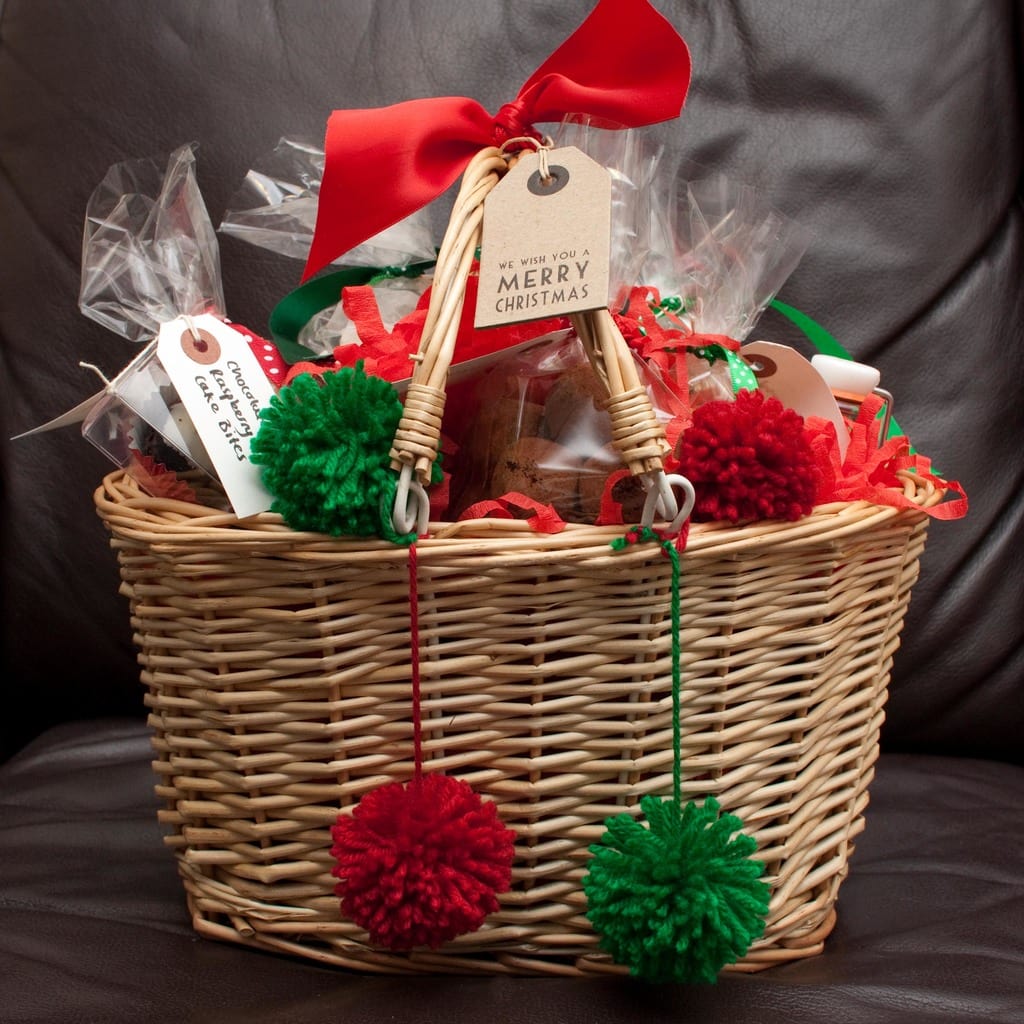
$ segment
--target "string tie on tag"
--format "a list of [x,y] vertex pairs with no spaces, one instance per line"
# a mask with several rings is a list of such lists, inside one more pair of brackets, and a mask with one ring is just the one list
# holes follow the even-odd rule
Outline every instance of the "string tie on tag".
[[110,385],[110,380],[98,366],[92,363],[83,361],[79,361],[79,365],[81,368],[91,370],[98,376],[105,386]]
[[191,316],[183,314],[181,318],[184,322],[193,339],[198,343],[203,340]]
[[542,146],[538,148],[539,168],[540,181],[545,185],[551,184],[552,179],[549,166],[548,156],[549,152],[547,147]]

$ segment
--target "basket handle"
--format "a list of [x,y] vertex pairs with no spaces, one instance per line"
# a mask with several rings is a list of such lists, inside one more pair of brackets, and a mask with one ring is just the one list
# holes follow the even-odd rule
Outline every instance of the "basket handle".
[[[467,280],[481,239],[484,201],[517,156],[489,146],[474,156],[465,170],[438,255],[428,308],[413,373],[389,456],[392,468],[401,474],[393,512],[394,525],[399,532],[425,532],[429,510],[425,491],[439,444],[447,378],[464,305]],[[693,506],[693,488],[684,477],[665,475],[662,458],[670,449],[639,376],[634,359],[607,308],[574,314],[570,318],[594,370],[609,394],[606,407],[612,420],[612,442],[629,471],[640,479],[648,493],[643,525],[650,525],[656,513],[671,521],[677,530]],[[683,491],[683,502],[677,501],[674,488]]]

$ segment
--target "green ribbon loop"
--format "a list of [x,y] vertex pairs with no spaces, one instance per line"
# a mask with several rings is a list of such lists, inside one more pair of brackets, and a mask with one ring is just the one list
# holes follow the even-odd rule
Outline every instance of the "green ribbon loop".
[[696,305],[692,299],[684,299],[680,296],[668,296],[662,298],[659,302],[651,307],[656,316],[673,315],[678,315],[687,313]]
[[278,302],[269,317],[269,332],[284,361],[290,365],[303,360],[315,360],[322,357],[301,345],[298,340],[301,330],[315,315],[337,303],[345,287],[375,284],[383,280],[403,277],[416,278],[434,267],[436,261],[423,261],[405,266],[377,267],[346,267],[316,277],[295,289]]
[[727,364],[730,376],[730,381],[734,394],[741,390],[756,390],[758,386],[756,377],[749,365],[742,359],[738,353],[720,344],[709,344],[711,345],[687,347],[687,351],[707,361],[712,365],[719,360],[724,360]]
[[[853,355],[822,326],[805,314],[791,306],[774,299],[770,303],[771,307],[788,319],[797,327],[820,353],[853,361]],[[896,436],[906,436],[894,418],[890,418],[889,426],[884,441]],[[884,415],[884,409],[879,412],[880,417]]]

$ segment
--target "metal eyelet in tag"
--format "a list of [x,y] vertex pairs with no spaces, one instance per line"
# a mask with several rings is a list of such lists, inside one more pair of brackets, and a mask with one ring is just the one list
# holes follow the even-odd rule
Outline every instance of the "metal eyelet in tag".
[[259,411],[269,403],[274,391],[242,335],[212,315],[205,314],[195,317],[180,317],[161,326],[157,342],[157,354],[192,422],[237,516],[243,518],[269,509],[274,499],[263,485],[259,468],[249,461],[250,443],[259,426]]
[[608,171],[574,146],[521,154],[485,200],[475,327],[487,327],[572,314],[605,307],[608,301],[611,209],[611,178]]

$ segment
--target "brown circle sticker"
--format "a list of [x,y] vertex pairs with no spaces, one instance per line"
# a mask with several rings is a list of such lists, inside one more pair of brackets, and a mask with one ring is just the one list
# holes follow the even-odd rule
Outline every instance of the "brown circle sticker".
[[776,373],[778,368],[776,362],[768,356],[759,353],[756,355],[750,355],[745,358],[758,380],[770,378]]
[[181,336],[180,343],[184,352],[192,361],[204,365],[211,365],[217,362],[220,357],[221,349],[218,341],[211,333],[203,329],[193,327],[184,330]]

